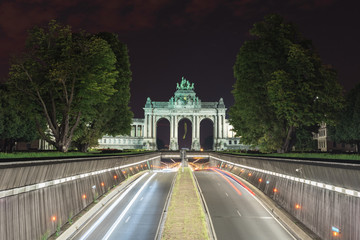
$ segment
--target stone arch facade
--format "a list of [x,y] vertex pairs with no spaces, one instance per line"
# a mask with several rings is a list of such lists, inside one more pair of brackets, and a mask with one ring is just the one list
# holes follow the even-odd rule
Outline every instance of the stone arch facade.
[[226,108],[222,98],[216,102],[202,102],[196,95],[194,88],[194,84],[182,78],[181,82],[177,84],[175,94],[166,102],[153,101],[148,97],[144,109],[144,118],[133,118],[131,135],[121,136],[110,136],[106,135],[98,140],[99,145],[98,148],[133,149],[139,149],[156,150],[156,132],[157,122],[163,118],[167,119],[170,123],[170,139],[169,150],[178,150],[178,127],[179,121],[183,118],[188,118],[192,125],[192,150],[200,150],[200,122],[205,119],[210,119],[213,124],[213,150],[240,149],[248,149],[249,147],[240,143],[240,138],[235,135],[230,124],[226,118]]
[[178,124],[181,119],[185,118],[189,119],[192,124],[192,150],[200,150],[200,122],[204,119],[209,119],[213,122],[214,136],[214,149],[223,149],[227,137],[226,134],[226,109],[222,98],[217,102],[202,102],[196,95],[194,88],[194,84],[187,81],[186,79],[182,78],[181,84],[177,83],[177,89],[173,97],[172,96],[168,102],[162,102],[152,101],[148,97],[144,109],[145,118],[144,121],[144,145],[148,149],[156,149],[156,123],[159,119],[164,118],[168,119],[170,123],[170,150],[178,150]]

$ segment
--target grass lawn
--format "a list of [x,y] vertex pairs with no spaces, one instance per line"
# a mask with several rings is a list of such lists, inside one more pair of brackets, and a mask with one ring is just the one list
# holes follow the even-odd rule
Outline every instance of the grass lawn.
[[69,152],[65,153],[53,151],[54,152],[22,152],[8,153],[4,153],[0,152],[0,159],[24,158],[32,158],[53,157],[71,157],[92,156],[97,156],[118,155],[125,155],[143,153],[144,151],[135,150],[133,151],[126,151],[118,153],[100,153],[99,151],[95,151],[86,153],[80,152]]
[[195,183],[190,169],[187,166],[182,173],[182,168],[179,169],[173,191],[162,236],[162,240],[185,239],[191,240],[202,239],[209,239],[206,226],[206,222],[204,213],[202,209],[200,199],[197,192]]
[[285,153],[281,154],[281,153],[261,154],[252,154],[235,152],[227,151],[222,153],[226,153],[237,154],[241,155],[254,156],[267,157],[265,156],[276,157],[280,157],[299,158],[314,158],[329,159],[348,160],[360,160],[360,154],[341,154],[321,153]]

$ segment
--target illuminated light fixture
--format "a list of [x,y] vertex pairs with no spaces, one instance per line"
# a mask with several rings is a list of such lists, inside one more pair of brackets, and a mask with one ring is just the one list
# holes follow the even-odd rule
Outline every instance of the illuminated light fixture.
[[138,166],[135,167],[138,169]]
[[246,169],[241,169],[240,173],[241,171],[243,173],[245,170]]
[[259,178],[258,182],[259,181],[261,183],[263,181],[262,178]]
[[114,175],[114,179],[117,179],[117,175]]
[[86,194],[83,194],[82,197],[84,199],[86,199],[87,195],[86,197]]
[[275,187],[273,190],[274,193],[277,193],[278,191],[277,187],[276,189]]
[[249,173],[248,176],[252,176],[252,173]]
[[270,183],[268,179],[266,182],[266,184],[269,184]]
[[132,170],[132,167],[130,167],[130,170]]
[[301,209],[301,208],[300,204],[296,204],[295,207],[297,209]]
[[143,165],[140,166],[143,167]]
[[202,147],[200,150],[201,152],[205,150],[203,149]]
[[101,182],[101,186],[104,187],[105,186],[104,182]]
[[334,234],[331,234],[335,237],[339,236],[340,234],[340,229],[336,227],[332,226],[332,233]]
[[145,164],[145,168],[147,165],[148,164]]
[[54,221],[52,222],[56,221],[56,216],[52,216],[51,219],[51,221]]

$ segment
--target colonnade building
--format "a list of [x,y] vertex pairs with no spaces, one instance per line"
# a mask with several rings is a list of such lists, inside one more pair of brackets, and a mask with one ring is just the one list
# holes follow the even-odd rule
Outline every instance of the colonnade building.
[[184,148],[191,150],[216,150],[239,149],[246,149],[249,147],[240,143],[240,138],[236,137],[229,122],[226,118],[226,108],[222,98],[217,102],[202,102],[196,95],[194,88],[194,83],[191,83],[183,77],[181,82],[177,84],[175,94],[167,102],[153,101],[149,98],[147,98],[144,109],[144,119],[134,118],[132,124],[130,136],[104,136],[99,141],[99,149],[141,149],[154,150],[161,149],[178,150]]

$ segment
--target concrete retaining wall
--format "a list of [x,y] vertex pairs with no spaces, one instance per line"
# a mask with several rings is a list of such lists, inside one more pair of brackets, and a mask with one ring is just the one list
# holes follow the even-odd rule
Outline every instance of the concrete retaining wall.
[[[357,191],[360,191],[360,166],[355,164],[347,164],[316,162],[311,162],[300,160],[272,159],[237,156],[212,153],[210,159],[210,164],[231,172],[247,180],[275,201],[287,211],[310,229],[322,239],[360,239],[360,196]],[[332,227],[339,228],[341,232],[339,236],[333,236]],[[280,176],[276,176],[265,171],[283,174]],[[313,186],[315,183],[310,181],[316,181],[318,185]],[[345,194],[345,190],[339,188],[345,188],[347,193],[352,194]],[[241,167],[235,165],[235,164],[243,165]],[[318,183],[324,183],[329,185],[323,185]]]
[[[40,239],[45,236],[50,235],[56,232],[58,226],[65,224],[71,217],[76,215],[87,206],[93,203],[94,199],[104,194],[114,186],[120,183],[128,177],[141,171],[160,165],[160,157],[158,153],[142,155],[111,157],[56,160],[10,163],[0,164],[0,240],[7,240]],[[35,187],[45,182],[47,187],[42,187],[37,189],[28,187],[33,186]],[[153,159],[150,161],[145,161],[148,159]],[[63,178],[63,182],[58,180]],[[20,189],[22,191],[14,191]]]

